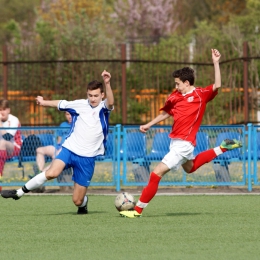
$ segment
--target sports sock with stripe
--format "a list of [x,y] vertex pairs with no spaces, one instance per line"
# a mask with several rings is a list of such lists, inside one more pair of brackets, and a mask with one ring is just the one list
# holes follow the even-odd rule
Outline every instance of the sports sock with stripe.
[[217,157],[219,155],[227,151],[227,149],[219,147],[215,147],[215,148],[207,150],[198,154],[193,160],[193,166],[189,173],[191,173],[195,171],[200,167],[206,163],[210,162],[211,161]]
[[134,209],[140,214],[141,214],[143,210],[148,204],[155,195],[158,189],[159,183],[161,179],[161,177],[156,174],[153,171],[150,175],[150,178],[148,184],[143,190],[141,195]]
[[45,172],[41,172],[43,173],[40,173],[27,182],[24,186],[24,187],[18,190],[17,191],[17,195],[20,197],[24,195],[24,193],[26,193],[40,187],[41,186],[47,181],[47,179],[45,175]]

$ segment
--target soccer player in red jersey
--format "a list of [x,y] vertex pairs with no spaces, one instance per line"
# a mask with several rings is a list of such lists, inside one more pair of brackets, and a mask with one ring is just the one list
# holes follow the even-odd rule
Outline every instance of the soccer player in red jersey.
[[141,216],[144,209],[155,195],[158,189],[159,183],[163,176],[172,169],[177,170],[181,165],[187,173],[191,173],[195,171],[204,164],[209,162],[224,152],[243,146],[240,141],[227,139],[222,142],[220,146],[203,152],[199,154],[194,158],[193,151],[196,144],[196,135],[198,131],[208,102],[215,98],[221,85],[221,77],[219,63],[221,55],[217,49],[211,49],[215,73],[215,83],[204,88],[195,88],[194,85],[195,78],[193,69],[187,67],[174,71],[173,74],[175,81],[176,90],[169,96],[163,108],[161,108],[161,113],[154,119],[148,123],[140,126],[140,131],[144,133],[148,131],[150,127],[172,116],[174,120],[172,131],[169,136],[171,138],[170,151],[156,167],[150,175],[148,185],[144,188],[140,197],[133,211],[121,211],[120,216],[132,218]]

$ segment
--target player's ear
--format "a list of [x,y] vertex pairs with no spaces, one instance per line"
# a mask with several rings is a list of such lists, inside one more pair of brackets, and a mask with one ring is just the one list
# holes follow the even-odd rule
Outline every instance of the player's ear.
[[185,85],[190,86],[190,82],[187,80],[185,80],[184,83]]

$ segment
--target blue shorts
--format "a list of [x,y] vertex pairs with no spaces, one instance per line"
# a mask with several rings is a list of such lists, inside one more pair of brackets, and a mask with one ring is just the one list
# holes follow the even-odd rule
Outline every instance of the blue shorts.
[[66,166],[65,165],[65,169],[70,167],[73,169],[73,173],[72,180],[76,183],[82,186],[88,187],[90,184],[90,182],[94,173],[95,161],[95,157],[85,157],[77,155],[69,150],[63,147],[62,148],[61,152],[57,155],[56,159],[58,159],[64,162]]

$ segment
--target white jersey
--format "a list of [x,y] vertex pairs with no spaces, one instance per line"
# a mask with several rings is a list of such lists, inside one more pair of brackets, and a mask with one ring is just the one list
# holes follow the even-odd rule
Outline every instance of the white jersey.
[[[6,128],[4,129],[5,131],[13,136],[13,140],[12,138],[11,142],[14,142],[14,145],[19,148],[21,148],[22,142],[21,131],[17,129],[17,128],[21,127],[21,125],[18,118],[15,116],[9,113],[8,118],[5,122],[2,122],[2,127]],[[14,128],[16,129],[8,129],[10,128]]]
[[20,123],[18,118],[15,116],[11,114],[10,115],[9,113],[8,118],[4,123],[3,121],[2,125],[5,129],[6,127],[5,131],[10,134],[14,136],[15,136],[17,129],[7,129],[10,128],[15,128],[20,127]]
[[104,144],[105,144],[109,128],[108,120],[111,110],[108,109],[105,104],[105,101],[101,101],[101,103],[96,107],[92,107],[89,103],[88,99],[80,99],[82,100],[69,101],[61,100],[58,105],[58,109],[61,111],[67,111],[71,114],[72,118],[71,129],[62,146],[66,148],[72,152],[80,156],[93,157],[104,154]]

